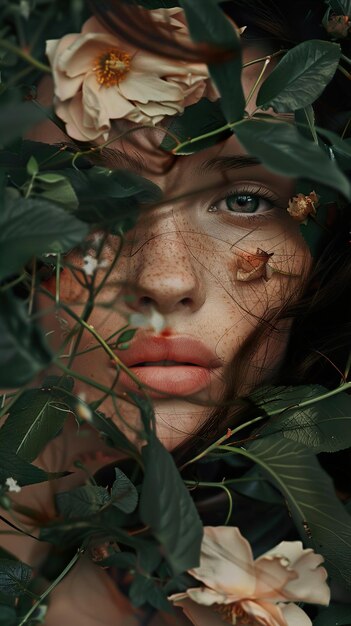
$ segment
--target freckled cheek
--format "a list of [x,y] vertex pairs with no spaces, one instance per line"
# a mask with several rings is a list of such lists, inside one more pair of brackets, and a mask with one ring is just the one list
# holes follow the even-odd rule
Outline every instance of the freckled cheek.
[[69,303],[73,303],[82,301],[85,291],[68,268],[63,268],[60,273],[59,285],[57,285],[56,275],[54,275],[42,283],[43,287],[49,291],[52,295],[56,295],[56,292],[59,287],[59,292],[60,300]]

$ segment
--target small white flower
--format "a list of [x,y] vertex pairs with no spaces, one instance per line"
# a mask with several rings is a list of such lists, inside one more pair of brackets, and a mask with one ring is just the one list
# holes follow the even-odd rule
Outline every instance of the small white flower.
[[86,255],[83,259],[84,267],[83,265],[83,270],[86,276],[92,276],[95,272],[97,269],[106,267],[107,265],[107,261],[103,260],[99,262],[96,258],[90,255]]
[[136,327],[150,327],[157,333],[161,332],[166,326],[166,322],[164,316],[154,309],[151,309],[148,314],[134,313],[129,316],[129,325]]
[[93,414],[91,409],[88,404],[87,404],[83,401],[79,400],[76,406],[76,412],[79,418],[88,422],[92,422]]
[[11,477],[10,477],[6,479],[5,483],[8,488],[9,492],[19,493],[21,491],[21,487],[20,487],[15,479]]

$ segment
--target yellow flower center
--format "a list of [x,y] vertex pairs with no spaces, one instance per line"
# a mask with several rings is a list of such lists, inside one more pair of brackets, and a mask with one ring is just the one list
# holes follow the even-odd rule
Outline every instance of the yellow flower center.
[[127,75],[130,69],[131,61],[131,55],[123,51],[113,48],[102,53],[96,58],[92,69],[96,74],[96,78],[99,84],[103,85],[105,87],[110,87],[119,84]]
[[218,604],[213,606],[215,612],[219,614],[223,621],[233,626],[258,626],[258,624],[254,617],[250,616],[238,603],[231,603],[233,604],[223,605],[225,604],[220,605]]

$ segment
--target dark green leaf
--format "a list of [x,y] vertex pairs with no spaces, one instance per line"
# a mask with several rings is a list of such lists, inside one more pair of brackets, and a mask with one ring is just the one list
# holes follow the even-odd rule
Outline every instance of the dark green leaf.
[[40,192],[39,197],[50,200],[71,210],[77,209],[78,205],[78,199],[70,181],[64,176],[54,173],[46,173],[36,176],[36,188],[39,187]]
[[134,336],[137,330],[138,329],[133,328],[131,329],[129,329],[121,333],[118,337],[116,343],[116,345],[123,344],[129,342]]
[[[274,413],[260,434],[265,437],[280,431],[284,437],[300,443],[313,450],[315,454],[322,452],[334,452],[351,447],[351,397],[345,393],[341,393],[319,400],[324,395],[330,393],[327,389],[319,385],[282,388],[271,388],[266,397],[256,403],[269,414]],[[307,406],[298,407],[301,402],[310,402]]]
[[120,429],[116,425],[111,418],[107,417],[100,411],[93,411],[90,424],[100,433],[108,444],[109,445],[114,448],[125,452],[130,456],[134,458],[139,458],[140,455],[136,447],[131,443]]
[[0,605],[0,626],[16,626],[17,622],[16,611],[13,607],[4,605]]
[[338,44],[320,40],[310,40],[301,43],[288,51],[261,86],[257,96],[256,105],[264,110],[270,107],[277,112],[290,112],[310,105],[319,97],[334,75],[340,59],[341,50]]
[[7,478],[11,477],[15,479],[21,487],[23,486],[47,481],[49,476],[46,472],[15,455],[13,452],[8,450],[6,440],[1,439],[0,446],[0,457],[1,461],[0,470],[0,482],[4,482]]
[[8,448],[27,461],[33,461],[50,441],[57,435],[63,426],[70,410],[64,402],[64,395],[58,391],[48,390],[44,388],[26,390],[12,406],[5,424],[0,430],[0,440],[6,441]]
[[327,2],[332,10],[338,15],[347,15],[351,18],[351,0],[328,0]]
[[293,125],[281,122],[271,122],[254,119],[242,122],[235,128],[239,140],[248,153],[260,159],[267,168],[277,173],[292,177],[301,177],[324,184],[328,181],[328,186],[338,190],[342,194],[349,198],[351,194],[350,183],[337,166],[335,161],[329,159],[327,155],[320,147],[304,138]]
[[37,161],[34,156],[31,156],[27,164],[27,173],[31,176],[33,176],[37,174],[38,172],[38,165]]
[[140,412],[140,416],[144,427],[145,433],[144,432],[145,437],[149,437],[155,429],[155,417],[154,408],[150,400],[146,397],[142,397],[136,393],[132,392],[129,392],[128,395],[136,406],[137,406]]
[[321,468],[315,456],[306,447],[284,438],[280,434],[254,441],[247,446],[247,452],[253,461],[259,464],[261,469],[285,497],[294,521],[305,543],[323,555],[330,574],[343,583],[351,584],[351,521],[350,517],[335,493],[334,487],[330,478]]
[[134,485],[128,478],[119,468],[115,468],[116,479],[113,484],[111,490],[111,500],[114,506],[128,514],[134,511],[138,502],[138,493]]
[[350,626],[351,622],[351,604],[330,603],[329,607],[320,609],[317,618],[313,622],[313,626]]
[[152,578],[148,578],[140,574],[136,574],[131,585],[129,592],[129,596],[133,606],[138,607],[148,604],[159,610],[170,612],[171,606],[165,594],[162,590]]
[[207,0],[205,11],[203,0],[180,0],[180,6],[184,9],[192,39],[196,42],[212,44],[223,50],[227,50],[230,54],[230,60],[222,60],[217,63],[210,63],[208,67],[212,78],[221,96],[221,105],[228,122],[233,122],[242,118],[245,107],[245,99],[241,83],[241,74],[242,66],[240,37],[216,0]]
[[14,297],[9,290],[0,294],[0,348],[2,364],[0,371],[0,388],[14,388],[29,382],[35,375],[49,364],[52,358],[52,354],[48,347],[42,330],[31,321],[27,312],[26,304]]
[[13,102],[11,103],[7,103],[0,106],[0,141],[2,145],[6,145],[12,142],[19,137],[23,136],[26,130],[27,130],[46,117],[46,112],[37,107],[31,102]]
[[20,270],[22,266],[34,256],[50,252],[56,253],[68,250],[82,241],[88,233],[88,227],[69,212],[63,210],[60,206],[46,200],[30,198],[20,198],[14,201],[8,200],[6,208],[0,218],[0,280]]
[[142,452],[145,463],[145,473],[140,502],[140,514],[142,521],[152,529],[153,533],[163,548],[167,560],[171,567],[172,571],[176,574],[198,565],[200,548],[202,537],[202,525],[191,496],[185,486],[171,456],[156,438],[152,437],[147,445],[143,447]]
[[15,596],[21,595],[26,589],[30,580],[32,573],[32,571],[30,567],[22,562],[5,559],[0,559],[0,591],[5,594]]
[[70,491],[58,493],[56,496],[56,503],[60,513],[67,519],[83,518],[93,515],[99,511],[103,506],[109,502],[110,498],[108,493],[105,488],[89,484],[85,486],[75,488]]
[[129,552],[118,552],[104,559],[99,564],[104,567],[115,567],[123,569],[135,569],[136,565],[136,554]]
[[[203,97],[199,102],[193,105],[186,107],[183,114],[172,117],[168,129],[180,142],[184,142],[190,139],[216,130],[226,125],[226,120],[223,113],[220,100],[213,102]],[[226,130],[208,138],[189,144],[182,149],[176,154],[190,154],[209,147],[231,135],[231,130]],[[177,147],[177,142],[169,135],[165,135],[160,147],[170,151]]]

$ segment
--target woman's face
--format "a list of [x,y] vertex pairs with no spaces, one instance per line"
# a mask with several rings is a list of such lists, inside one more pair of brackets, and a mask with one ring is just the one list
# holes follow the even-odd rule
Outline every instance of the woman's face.
[[[168,156],[155,149],[150,163],[151,136],[140,135],[137,149],[138,173],[152,180],[162,189],[165,200],[162,206],[142,212],[135,228],[127,233],[121,255],[99,295],[88,323],[106,341],[128,322],[135,313],[141,313],[153,320],[152,312],[161,315],[162,330],[147,325],[138,329],[127,350],[114,349],[115,353],[143,383],[154,388],[149,392],[155,408],[159,436],[169,448],[174,448],[198,429],[222,397],[229,378],[235,379],[235,357],[260,320],[281,309],[288,300],[295,297],[311,266],[311,257],[297,225],[287,212],[288,201],[294,191],[294,180],[270,173],[245,153],[235,137],[194,155],[178,157],[170,169]],[[89,332],[85,330],[78,351],[96,348],[75,358],[72,367],[82,375],[105,386],[113,386],[120,395],[137,389],[137,385],[123,373],[116,384],[116,364]],[[273,322],[262,343],[253,351],[244,381],[238,381],[238,393],[246,393],[259,382],[270,377],[279,364],[286,346],[289,328],[288,322]],[[100,407],[106,415],[113,416],[129,437],[133,438],[132,429],[139,423],[137,410],[122,399],[115,403],[109,398]],[[61,276],[61,299],[80,315],[88,293],[78,283],[70,269],[65,269]],[[120,239],[109,234],[99,260],[98,281],[102,280],[114,257]],[[74,323],[66,314],[60,313],[60,324],[56,328],[57,343]],[[101,392],[77,382],[77,390],[86,392],[88,402],[100,398]],[[82,271],[84,264],[82,252],[74,251],[67,260]],[[132,168],[122,161],[131,155],[132,147],[124,143],[118,166]],[[92,235],[89,253],[93,257],[100,233]],[[243,82],[248,92],[255,77],[251,69]],[[263,50],[250,50],[250,56],[260,56]],[[47,307],[47,299],[42,295],[42,306]]]

